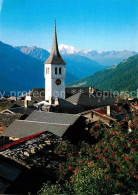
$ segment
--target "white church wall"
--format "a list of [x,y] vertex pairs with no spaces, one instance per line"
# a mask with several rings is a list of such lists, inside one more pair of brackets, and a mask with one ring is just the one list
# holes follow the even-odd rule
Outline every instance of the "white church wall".
[[[52,90],[51,75],[51,64],[45,64],[44,74],[45,78],[45,100],[47,100],[48,101],[51,96]],[[46,71],[49,70],[49,72]]]
[[[65,65],[52,65],[52,96],[55,100],[55,97],[61,98],[65,99]],[[59,85],[56,84],[56,80],[59,79],[61,80],[61,84]],[[57,68],[57,74],[55,74],[55,68]],[[61,68],[61,74],[59,74],[59,68]]]
[[[46,93],[45,98],[45,100],[49,101],[49,97],[53,97],[51,98],[55,99],[55,97],[61,98],[65,99],[65,77],[66,73],[65,69],[65,65],[57,65],[45,64],[45,95]],[[61,80],[61,84],[59,85],[56,84],[56,80],[59,79]],[[57,68],[57,74],[55,74],[55,68]],[[61,68],[61,74],[59,74],[59,68]],[[49,69],[49,73],[48,71]]]

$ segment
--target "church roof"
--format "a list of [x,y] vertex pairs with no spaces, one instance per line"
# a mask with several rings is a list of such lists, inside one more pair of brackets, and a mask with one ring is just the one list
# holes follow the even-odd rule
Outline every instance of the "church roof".
[[45,64],[50,64],[65,65],[66,64],[62,58],[59,52],[58,45],[57,37],[56,28],[56,23],[55,21],[55,26],[53,39],[53,43],[51,53],[47,60],[46,60]]

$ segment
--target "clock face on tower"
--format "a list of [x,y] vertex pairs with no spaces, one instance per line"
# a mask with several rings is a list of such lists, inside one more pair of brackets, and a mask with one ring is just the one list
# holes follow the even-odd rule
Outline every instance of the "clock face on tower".
[[55,85],[60,85],[61,84],[61,80],[59,79],[57,79],[55,83],[57,84]]

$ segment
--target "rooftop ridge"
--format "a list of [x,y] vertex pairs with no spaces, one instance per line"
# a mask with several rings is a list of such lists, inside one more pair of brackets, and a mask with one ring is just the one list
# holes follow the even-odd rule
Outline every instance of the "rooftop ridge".
[[43,122],[37,121],[23,120],[17,120],[15,121],[26,122],[35,123],[48,124],[55,125],[53,124],[59,125],[61,125],[64,126],[62,125],[66,126],[70,126],[70,124],[65,124],[57,123]]
[[[80,116],[80,114],[74,114],[66,113],[62,113],[50,112],[45,112],[48,114],[54,114],[52,113],[56,114],[60,115],[58,114],[68,115],[77,116],[75,115]],[[34,112],[43,112],[45,111],[34,110]]]

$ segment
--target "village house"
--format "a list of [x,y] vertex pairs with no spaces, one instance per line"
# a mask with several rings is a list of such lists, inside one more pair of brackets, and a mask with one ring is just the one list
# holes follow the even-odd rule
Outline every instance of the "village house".
[[21,107],[16,107],[14,108],[10,108],[5,110],[0,113],[0,126],[4,126],[7,127],[16,120],[18,119],[22,119],[22,120],[24,119],[36,109],[35,107],[27,107],[29,108]]

